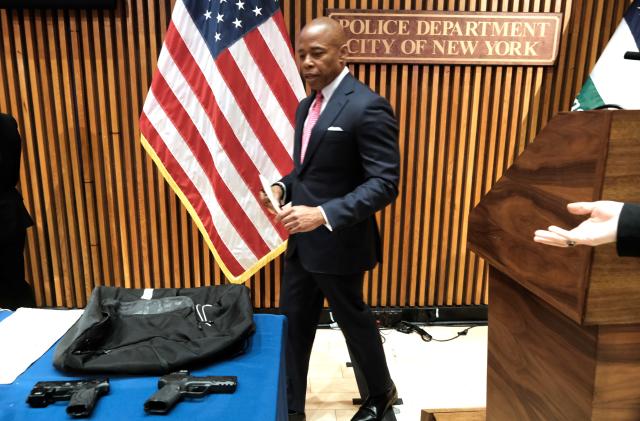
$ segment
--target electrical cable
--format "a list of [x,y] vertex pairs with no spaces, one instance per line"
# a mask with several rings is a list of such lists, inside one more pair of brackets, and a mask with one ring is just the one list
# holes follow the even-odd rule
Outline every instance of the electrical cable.
[[440,339],[434,338],[426,331],[415,324],[405,321],[401,321],[393,327],[394,329],[402,333],[409,334],[415,332],[420,336],[423,341],[428,342],[432,341],[439,342],[446,342],[451,341],[459,337],[467,335],[468,331],[477,326],[471,326],[461,331],[457,332],[457,335],[453,337],[445,339]]

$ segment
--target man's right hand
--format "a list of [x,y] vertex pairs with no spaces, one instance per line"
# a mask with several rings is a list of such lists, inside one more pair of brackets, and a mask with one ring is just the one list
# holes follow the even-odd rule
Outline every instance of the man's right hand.
[[[275,215],[279,214],[277,212],[273,207],[268,197],[262,189],[260,192],[260,198],[263,204],[271,214]],[[274,196],[278,202],[281,202],[282,197],[284,192],[282,188],[278,185],[272,185],[271,190]]]
[[551,226],[546,230],[536,230],[534,234],[534,241],[551,246],[564,247],[579,245],[595,246],[608,243],[615,242],[617,237],[617,229],[619,217],[624,204],[622,202],[606,201],[597,201],[595,202],[579,202],[567,204],[567,208],[570,213],[577,215],[588,215],[589,218],[576,227],[570,230],[566,230],[556,226]]

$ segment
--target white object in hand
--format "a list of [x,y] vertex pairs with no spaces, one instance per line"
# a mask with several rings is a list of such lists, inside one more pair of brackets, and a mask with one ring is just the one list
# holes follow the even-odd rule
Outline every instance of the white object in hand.
[[264,193],[266,194],[275,211],[279,213],[281,210],[280,206],[271,189],[271,183],[269,183],[260,173],[259,177]]

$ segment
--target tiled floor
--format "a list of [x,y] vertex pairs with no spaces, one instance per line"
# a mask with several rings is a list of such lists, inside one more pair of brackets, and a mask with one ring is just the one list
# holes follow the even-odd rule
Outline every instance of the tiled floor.
[[[487,326],[471,328],[467,335],[448,342],[423,342],[416,333],[406,334],[391,330],[382,330],[385,340],[384,346],[390,370],[404,404],[395,407],[397,421],[419,421],[420,411],[425,408],[485,407],[486,382]],[[320,329],[317,334],[312,353],[307,394],[306,412],[308,421],[349,421],[357,409],[350,401],[359,395],[353,369],[345,366],[350,359],[340,330]],[[454,336],[465,327],[428,327],[422,327],[436,339],[446,339]]]

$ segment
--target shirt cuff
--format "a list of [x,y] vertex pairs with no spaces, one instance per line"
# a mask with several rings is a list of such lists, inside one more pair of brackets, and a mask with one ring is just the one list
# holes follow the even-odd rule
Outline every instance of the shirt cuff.
[[277,182],[272,185],[277,185],[282,188],[283,193],[282,197],[280,199],[280,206],[283,206],[285,203],[286,193],[287,193],[285,185],[281,182]]
[[330,224],[326,215],[322,207],[321,206],[317,206],[320,211],[325,221],[324,227],[325,226],[329,231],[333,231],[331,224]]

